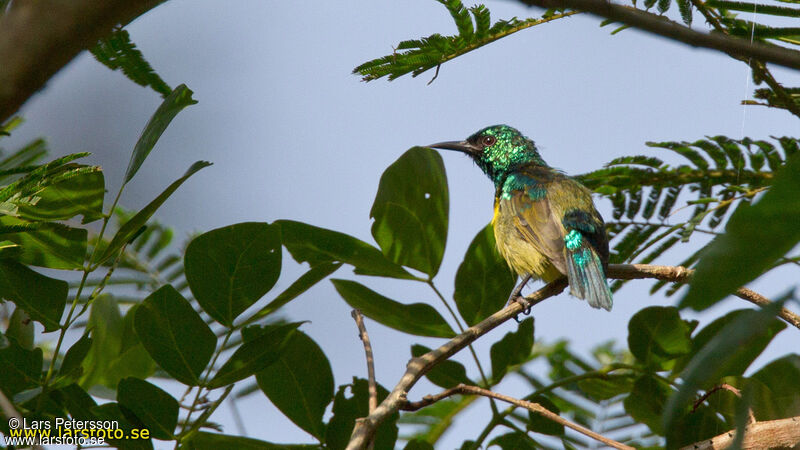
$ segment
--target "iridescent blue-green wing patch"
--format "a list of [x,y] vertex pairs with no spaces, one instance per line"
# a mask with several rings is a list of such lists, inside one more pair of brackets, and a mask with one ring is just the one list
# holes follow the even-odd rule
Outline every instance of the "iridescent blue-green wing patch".
[[611,293],[607,283],[605,272],[608,258],[608,243],[603,222],[595,211],[590,212],[575,209],[567,212],[562,220],[563,227],[568,231],[564,239],[564,245],[567,270],[571,294],[582,299],[586,299],[590,306],[610,310],[613,302]]

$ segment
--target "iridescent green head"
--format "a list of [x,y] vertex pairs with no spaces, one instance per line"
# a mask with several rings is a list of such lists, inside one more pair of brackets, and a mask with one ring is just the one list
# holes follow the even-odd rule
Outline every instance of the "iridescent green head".
[[517,168],[526,164],[546,165],[539,154],[534,142],[520,133],[517,129],[506,125],[494,125],[483,129],[475,133],[464,141],[457,141],[437,143],[429,146],[435,148],[460,151],[469,155],[476,163],[496,185],[500,185],[507,176]]

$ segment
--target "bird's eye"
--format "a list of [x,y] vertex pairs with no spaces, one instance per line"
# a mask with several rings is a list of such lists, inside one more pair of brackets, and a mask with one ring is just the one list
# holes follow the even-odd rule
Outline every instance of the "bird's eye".
[[481,143],[484,147],[488,147],[491,146],[496,142],[496,138],[494,136],[488,135],[489,136],[485,136],[481,139]]

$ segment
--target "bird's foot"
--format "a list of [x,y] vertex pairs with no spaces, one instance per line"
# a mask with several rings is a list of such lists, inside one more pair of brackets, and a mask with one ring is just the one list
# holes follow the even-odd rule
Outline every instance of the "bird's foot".
[[[523,280],[512,292],[508,300],[506,306],[512,302],[518,302],[524,308],[522,312],[523,315],[529,315],[531,310],[531,305],[529,305],[525,298],[520,295],[522,290],[532,278],[529,274]],[[519,315],[515,316],[515,321],[520,322],[518,316]]]

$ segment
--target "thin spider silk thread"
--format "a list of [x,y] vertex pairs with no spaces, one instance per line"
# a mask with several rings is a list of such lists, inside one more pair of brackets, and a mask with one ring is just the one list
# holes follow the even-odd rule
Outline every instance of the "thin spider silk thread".
[[[751,64],[752,58],[748,58],[748,61],[746,75],[746,79],[743,98],[747,98],[750,88],[750,80],[752,76],[752,71]],[[742,107],[742,117],[740,135],[742,141],[745,137],[746,114],[748,105],[743,102]],[[751,27],[750,44],[752,45],[754,41],[754,32],[757,9],[757,5],[754,1],[753,6],[753,11],[751,21]],[[737,169],[737,185],[739,181],[739,177],[742,165],[741,154],[740,155],[740,160]]]

